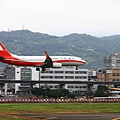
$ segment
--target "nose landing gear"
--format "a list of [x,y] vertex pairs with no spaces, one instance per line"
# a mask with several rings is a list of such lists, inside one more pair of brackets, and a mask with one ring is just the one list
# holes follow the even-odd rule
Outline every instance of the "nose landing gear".
[[78,66],[76,66],[76,70],[78,70]]

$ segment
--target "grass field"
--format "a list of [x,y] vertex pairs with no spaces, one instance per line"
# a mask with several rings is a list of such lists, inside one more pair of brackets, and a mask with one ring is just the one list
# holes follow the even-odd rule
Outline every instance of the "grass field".
[[[31,120],[31,119],[32,118],[25,118],[19,117],[13,114],[31,113],[29,114],[34,113],[52,113],[50,114],[55,113],[74,113],[72,112],[77,113],[120,113],[120,103],[41,103],[43,104],[35,103],[16,103],[12,104],[13,103],[9,104],[0,104],[0,120]],[[36,119],[32,119],[33,120],[38,120]]]

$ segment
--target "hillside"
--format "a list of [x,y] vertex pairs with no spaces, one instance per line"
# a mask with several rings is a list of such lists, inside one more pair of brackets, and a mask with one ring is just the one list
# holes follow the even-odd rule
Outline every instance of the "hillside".
[[77,56],[82,58],[86,60],[87,61],[87,65],[84,65],[83,68],[93,69],[94,68],[98,68],[103,66],[103,57],[108,55],[111,53],[120,53],[119,44],[120,46],[120,35],[116,35],[107,37],[98,38],[90,35],[82,34],[76,34],[76,33],[60,37],[56,36],[53,36],[46,34],[36,32],[32,32],[28,30],[18,30],[14,31],[6,32],[4,31],[0,32],[0,40],[7,48],[10,52],[19,55],[44,55],[44,50],[46,50],[48,51],[50,55],[62,55]]

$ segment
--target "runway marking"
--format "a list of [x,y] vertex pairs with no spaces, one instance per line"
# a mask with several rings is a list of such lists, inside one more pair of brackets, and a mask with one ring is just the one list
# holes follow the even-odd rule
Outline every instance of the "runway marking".
[[120,120],[120,118],[113,118],[115,119],[111,119],[114,120]]
[[50,120],[58,117],[51,117],[43,119],[44,120]]

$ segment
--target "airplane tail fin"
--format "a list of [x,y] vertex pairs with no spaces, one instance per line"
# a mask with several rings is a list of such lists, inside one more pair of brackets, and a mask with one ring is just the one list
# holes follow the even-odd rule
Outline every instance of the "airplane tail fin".
[[11,58],[12,56],[10,53],[0,41],[0,60],[6,59],[7,58]]
[[44,51],[45,53],[46,58],[50,58],[48,53],[46,50]]

